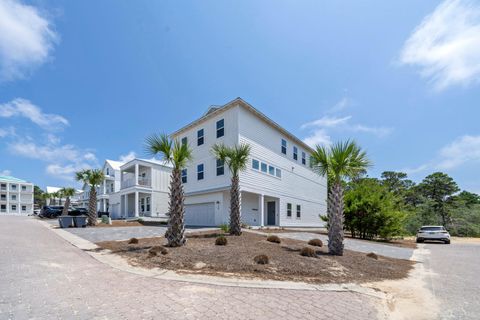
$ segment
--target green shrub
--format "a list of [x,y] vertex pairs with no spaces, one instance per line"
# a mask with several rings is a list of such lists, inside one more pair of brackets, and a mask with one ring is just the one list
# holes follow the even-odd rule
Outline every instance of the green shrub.
[[229,231],[229,225],[227,224],[222,224],[219,226],[222,231],[226,233],[230,232]]
[[270,235],[267,237],[267,241],[275,243],[281,243],[281,239],[278,236],[274,235]]
[[218,237],[217,237],[215,241],[215,245],[218,245],[223,246],[227,245],[227,241],[228,242],[226,237],[224,236],[220,236]]
[[154,246],[150,248],[149,251],[148,251],[151,256],[155,256],[159,253],[163,255],[164,255],[168,254],[168,250],[165,247],[161,246]]
[[308,241],[308,244],[314,246],[321,247],[323,246],[323,242],[319,239],[312,239]]
[[267,264],[269,263],[269,259],[267,255],[263,254],[259,254],[261,255],[258,255],[254,257],[254,261],[258,264]]
[[300,250],[300,254],[303,256],[308,257],[316,257],[316,253],[315,250],[309,247],[304,247]]
[[138,244],[139,242],[140,241],[136,238],[131,238],[128,243],[131,244]]

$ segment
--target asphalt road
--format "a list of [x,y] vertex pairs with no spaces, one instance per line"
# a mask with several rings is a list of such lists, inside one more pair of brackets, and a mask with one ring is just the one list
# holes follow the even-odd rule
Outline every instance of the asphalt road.
[[453,240],[451,245],[445,245],[441,243],[427,243],[423,245],[430,253],[426,255],[424,263],[427,270],[431,271],[427,277],[428,288],[439,301],[440,308],[439,319],[480,319],[480,243],[470,243],[456,242]]

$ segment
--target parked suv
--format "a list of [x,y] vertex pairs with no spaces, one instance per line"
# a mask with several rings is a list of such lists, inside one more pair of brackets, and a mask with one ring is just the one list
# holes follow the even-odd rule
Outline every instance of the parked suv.
[[422,226],[418,231],[416,237],[416,241],[417,243],[421,243],[425,241],[425,240],[442,241],[446,244],[450,244],[450,235],[448,231],[442,226]]
[[55,218],[61,215],[63,210],[63,206],[44,206],[40,214],[40,217],[49,218]]

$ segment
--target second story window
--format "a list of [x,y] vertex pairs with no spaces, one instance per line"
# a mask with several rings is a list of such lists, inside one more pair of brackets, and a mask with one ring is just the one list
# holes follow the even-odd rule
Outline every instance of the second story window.
[[252,168],[258,170],[259,170],[259,165],[260,165],[258,160],[254,159],[252,159]]
[[287,203],[287,217],[290,218],[292,217],[292,205],[291,203]]
[[296,216],[297,218],[301,218],[301,205],[297,205],[296,208]]
[[197,165],[197,180],[203,180],[204,178],[204,164],[201,164]]
[[114,183],[111,183],[110,186],[111,193],[114,193]]
[[106,175],[109,176],[110,175],[109,172],[109,168],[106,168]]
[[187,183],[187,169],[183,169],[181,172],[181,177],[182,183]]
[[265,173],[267,173],[268,170],[266,169],[268,168],[267,164],[262,162],[261,165],[261,171]]
[[27,191],[27,187],[25,186],[23,186],[21,187],[22,191]]
[[2,190],[6,190],[7,186],[6,184],[1,184],[0,189]]
[[287,153],[287,141],[283,139],[281,141],[281,152],[286,155]]
[[295,145],[293,148],[293,158],[294,160],[298,160],[298,149]]
[[187,137],[183,137],[181,140],[182,145],[187,145],[188,144],[188,140]]
[[216,162],[216,172],[217,176],[224,175],[224,161],[219,159],[217,159]]
[[17,190],[17,185],[13,184],[11,186],[12,191],[13,190]]
[[222,119],[216,122],[216,137],[219,138],[224,136],[224,119]]
[[204,129],[202,129],[197,131],[197,146],[203,145],[204,143]]
[[305,165],[306,165],[306,153],[304,152],[302,152],[302,164]]
[[15,201],[16,199],[17,201],[17,196],[13,194],[11,195],[11,199]]

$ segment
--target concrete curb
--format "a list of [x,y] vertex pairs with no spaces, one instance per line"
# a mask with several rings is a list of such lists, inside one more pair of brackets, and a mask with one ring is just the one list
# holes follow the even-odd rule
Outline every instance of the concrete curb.
[[156,268],[152,269],[137,267],[130,265],[127,260],[118,255],[113,254],[108,250],[96,251],[101,248],[89,241],[64,230],[56,228],[44,221],[38,220],[39,223],[59,236],[74,246],[84,251],[98,261],[108,265],[113,268],[142,276],[163,280],[178,281],[199,284],[233,287],[272,289],[315,291],[338,292],[352,292],[380,299],[386,299],[387,295],[383,292],[353,283],[316,285],[302,282],[267,280],[262,280],[238,278],[231,278],[212,276],[197,274],[178,273],[174,271]]

